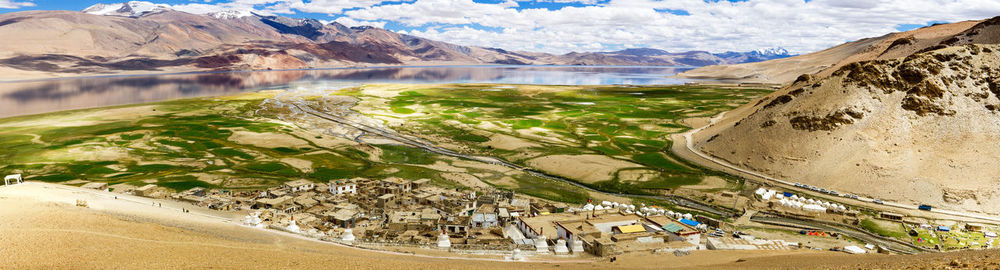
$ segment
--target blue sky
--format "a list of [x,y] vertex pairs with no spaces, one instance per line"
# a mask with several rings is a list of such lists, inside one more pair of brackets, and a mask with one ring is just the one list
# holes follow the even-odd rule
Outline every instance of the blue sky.
[[[558,53],[574,51],[604,51],[638,47],[647,47],[676,51],[701,50],[717,52],[783,47],[794,53],[805,53],[830,47],[848,41],[917,28],[936,23],[988,18],[1000,14],[1000,1],[986,0],[691,0],[418,0],[392,1],[370,0],[148,0],[181,11],[201,14],[226,10],[238,10],[300,18],[310,18],[328,22],[334,21],[350,26],[370,25],[395,31],[458,44]],[[81,10],[98,2],[83,0],[0,0],[0,13],[27,10]]]

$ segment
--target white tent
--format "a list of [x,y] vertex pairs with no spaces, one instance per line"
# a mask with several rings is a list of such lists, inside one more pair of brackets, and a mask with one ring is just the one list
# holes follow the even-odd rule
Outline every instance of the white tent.
[[807,204],[803,206],[802,209],[808,211],[825,212],[826,210],[826,208],[822,206],[815,204]]
[[846,246],[842,249],[847,253],[854,254],[863,254],[867,253],[865,250],[857,246]]

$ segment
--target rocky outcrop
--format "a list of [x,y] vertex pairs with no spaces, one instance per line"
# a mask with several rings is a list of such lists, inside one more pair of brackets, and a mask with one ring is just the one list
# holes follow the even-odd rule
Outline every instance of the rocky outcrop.
[[[827,77],[801,76],[789,86],[731,113],[724,119],[696,136],[695,145],[704,152],[745,168],[773,174],[789,180],[849,193],[856,193],[894,201],[940,205],[947,208],[1000,213],[1000,196],[984,196],[1000,192],[1000,169],[993,161],[1000,157],[1000,96],[1000,45],[961,45],[920,52],[898,59],[862,61],[843,66]],[[976,190],[977,196],[958,196],[956,190]],[[886,188],[870,190],[871,185]]]

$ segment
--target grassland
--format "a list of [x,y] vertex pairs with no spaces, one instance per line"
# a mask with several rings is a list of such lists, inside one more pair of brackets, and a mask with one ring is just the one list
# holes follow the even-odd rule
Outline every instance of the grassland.
[[[461,186],[444,178],[435,170],[406,164],[426,164],[436,162],[438,158],[417,150],[395,146],[370,147],[342,139],[324,138],[255,114],[266,94],[250,94],[238,98],[192,99],[139,105],[71,111],[0,119],[0,172],[23,173],[28,180],[78,183],[82,180],[139,186],[151,183],[174,190],[183,190],[195,187],[209,187],[231,189],[258,189],[297,179],[307,179],[319,182],[352,177],[380,178],[398,176],[414,179],[427,178],[442,186],[455,187]],[[288,163],[289,159],[299,160],[299,166]]]
[[688,127],[682,123],[682,119],[714,115],[769,92],[770,90],[680,86],[638,87],[563,87],[472,85],[444,85],[419,87],[365,87],[343,90],[339,94],[353,96],[361,100],[355,110],[383,121],[395,129],[444,144],[451,144],[468,153],[502,158],[508,161],[542,170],[547,173],[562,176],[602,191],[638,194],[659,194],[663,191],[700,183],[704,177],[717,174],[680,161],[665,151],[671,144],[669,134],[686,131]]
[[[523,172],[437,155],[404,146],[380,143],[370,144],[316,132],[277,119],[274,113],[262,109],[262,102],[273,94],[255,93],[232,97],[192,99],[146,104],[70,111],[0,119],[0,172],[22,173],[30,180],[66,183],[94,181],[118,185],[140,186],[151,183],[173,190],[206,187],[236,190],[264,188],[300,178],[319,182],[352,177],[382,178],[392,176],[414,179],[428,178],[438,186],[465,188],[481,183],[545,199],[578,203],[591,196],[586,190],[566,183],[531,176]],[[549,163],[547,173],[566,176],[600,190],[622,193],[652,193],[701,182],[702,177],[715,174],[682,162],[663,151],[671,145],[667,135],[688,129],[680,119],[715,114],[767,92],[763,90],[673,86],[667,87],[568,87],[465,85],[440,86],[408,85],[389,90],[377,85],[342,90],[334,94],[355,97],[359,101],[352,109],[385,122],[388,127],[429,139],[462,152],[498,157],[517,163],[564,162],[586,166],[564,166]]]

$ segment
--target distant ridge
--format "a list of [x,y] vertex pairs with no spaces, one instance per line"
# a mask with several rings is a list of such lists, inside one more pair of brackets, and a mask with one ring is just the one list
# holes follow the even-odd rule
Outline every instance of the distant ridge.
[[634,48],[611,52],[568,53],[563,55],[458,45],[397,33],[374,27],[348,27],[336,22],[325,24],[315,19],[298,19],[239,10],[226,10],[202,14],[193,14],[172,9],[168,6],[141,1],[131,1],[117,4],[96,4],[80,12],[62,11],[29,11],[0,14],[0,37],[8,37],[0,46],[0,71],[9,76],[28,77],[72,76],[90,74],[136,73],[217,70],[291,69],[369,65],[513,64],[518,65],[645,65],[698,66],[743,63],[790,56],[783,50],[764,50],[715,54],[701,51],[674,53],[656,49]]
[[821,51],[776,60],[758,58],[765,61],[747,61],[750,63],[708,66],[684,72],[676,76],[686,78],[751,82],[790,83],[802,74],[809,74],[815,77],[824,77],[843,66],[860,61],[894,59],[907,56],[921,50],[964,44],[994,44],[1000,42],[1000,32],[995,29],[1000,22],[1000,16],[988,20],[968,21],[944,24],[937,24],[909,31],[893,33],[877,37],[868,38],[846,43]]

